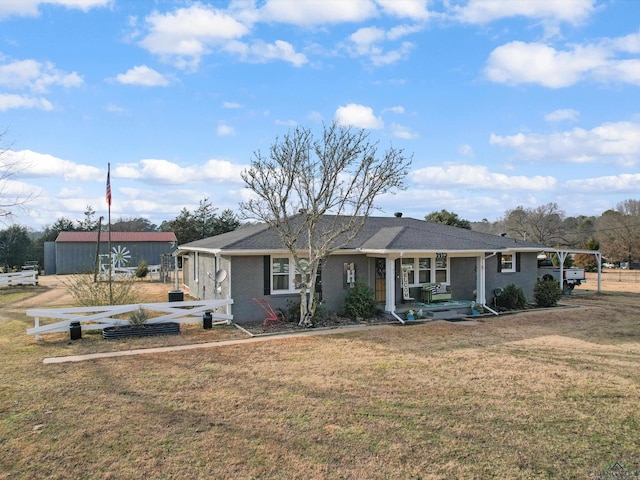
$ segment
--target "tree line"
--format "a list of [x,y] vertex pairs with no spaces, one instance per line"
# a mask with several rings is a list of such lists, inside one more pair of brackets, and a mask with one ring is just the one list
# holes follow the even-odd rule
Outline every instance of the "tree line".
[[[558,248],[600,250],[605,260],[614,263],[640,261],[640,200],[628,199],[597,216],[567,216],[555,202],[533,208],[525,208],[521,206],[507,210],[503,216],[492,222],[486,219],[475,223],[461,218],[456,213],[445,210],[435,211],[424,216],[425,220],[495,235],[505,235],[512,238]],[[112,232],[143,232],[170,231],[175,232],[179,245],[237,229],[242,223],[238,215],[228,208],[219,212],[206,197],[200,201],[198,207],[190,212],[185,206],[174,220],[164,221],[158,226],[144,218],[120,217],[110,224]],[[34,233],[24,226],[14,225],[0,231],[0,265],[4,267],[18,267],[30,260],[38,260],[42,266],[44,259],[44,243],[54,241],[61,231],[106,231],[107,226],[91,206],[87,206],[82,219],[74,220],[62,217],[39,233]],[[590,257],[583,262],[592,263],[594,258]],[[578,256],[578,265],[582,257]]]
[[[78,232],[107,231],[108,227],[103,217],[97,217],[96,212],[91,206],[87,206],[83,218],[74,220],[64,217],[58,218],[52,225],[46,226],[42,232],[34,232],[24,226],[14,225],[0,231],[0,265],[5,271],[22,266],[28,261],[38,261],[41,267],[44,263],[44,243],[55,241],[60,232]],[[158,226],[144,218],[120,217],[111,223],[111,232],[174,232],[179,244],[183,244],[200,239],[234,230],[241,225],[239,218],[232,210],[226,209],[219,213],[206,197],[200,201],[196,209],[189,211],[185,206],[174,220],[164,221]]]
[[[606,210],[599,216],[569,216],[554,202],[534,208],[525,208],[521,206],[507,210],[503,216],[494,222],[484,219],[478,223],[459,218],[457,214],[444,210],[433,212],[425,216],[427,220],[491,234],[504,235],[525,242],[531,242],[557,248],[595,250],[599,250],[607,261],[614,263],[640,261],[640,200],[630,199],[618,203],[613,209]],[[592,255],[589,261],[593,261]]]

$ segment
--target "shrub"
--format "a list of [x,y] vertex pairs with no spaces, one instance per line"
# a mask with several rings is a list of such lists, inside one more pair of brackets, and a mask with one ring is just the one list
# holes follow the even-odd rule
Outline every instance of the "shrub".
[[144,278],[148,275],[149,271],[148,263],[142,259],[137,266],[135,273],[135,277],[140,279]]
[[344,311],[347,316],[353,319],[362,318],[366,319],[371,317],[375,314],[377,307],[373,290],[365,284],[357,284],[354,288],[350,289],[344,301]]
[[555,306],[562,295],[562,290],[559,284],[554,278],[550,280],[538,280],[534,288],[534,298],[538,307],[550,307]]
[[112,281],[110,286],[108,281],[102,281],[94,282],[92,274],[82,274],[71,277],[69,281],[64,282],[69,291],[76,301],[78,305],[83,306],[120,305],[139,303],[133,288],[134,283],[133,279],[124,279],[116,281]]
[[298,323],[300,320],[300,302],[295,302],[288,300],[284,308],[276,309],[281,311],[284,315],[287,322],[293,322]]
[[137,310],[130,313],[129,322],[131,326],[141,326],[146,322],[149,317],[147,312],[141,305]]
[[500,295],[496,299],[497,306],[507,310],[520,310],[526,308],[526,298],[522,289],[514,284],[510,284],[505,287]]

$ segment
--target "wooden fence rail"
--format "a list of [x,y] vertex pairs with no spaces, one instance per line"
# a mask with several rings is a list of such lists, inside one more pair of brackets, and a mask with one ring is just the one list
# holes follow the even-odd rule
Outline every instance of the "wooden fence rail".
[[0,286],[28,285],[37,285],[37,271],[21,271],[19,272],[0,274]]
[[[71,322],[80,322],[82,330],[100,330],[106,327],[115,326],[129,325],[128,315],[142,307],[151,316],[145,323],[150,324],[169,322],[183,323],[200,321],[205,312],[210,312],[212,317],[212,324],[231,324],[234,315],[216,312],[217,308],[228,311],[227,307],[233,303],[232,299],[218,300],[187,301],[158,303],[148,303],[108,306],[74,307],[51,309],[28,309],[25,315],[34,317],[34,327],[27,330],[27,334],[35,335],[35,339],[39,341],[39,334],[69,332]],[[61,321],[53,323],[41,324],[41,318],[58,319]],[[150,312],[160,312],[161,316],[155,316]]]

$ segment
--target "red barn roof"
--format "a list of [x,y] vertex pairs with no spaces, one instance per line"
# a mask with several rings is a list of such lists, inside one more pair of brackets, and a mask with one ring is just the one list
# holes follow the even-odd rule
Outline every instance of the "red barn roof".
[[[111,232],[111,242],[177,242],[177,238],[173,232]],[[79,232],[61,231],[56,239],[56,242],[79,243],[95,243],[98,239],[98,232]],[[108,242],[109,232],[100,232],[100,242]]]

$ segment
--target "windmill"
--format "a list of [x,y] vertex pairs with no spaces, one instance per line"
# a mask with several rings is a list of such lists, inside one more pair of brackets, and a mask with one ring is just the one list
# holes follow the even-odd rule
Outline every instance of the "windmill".
[[114,268],[121,268],[126,266],[131,257],[131,254],[127,248],[120,245],[112,248],[112,260]]

